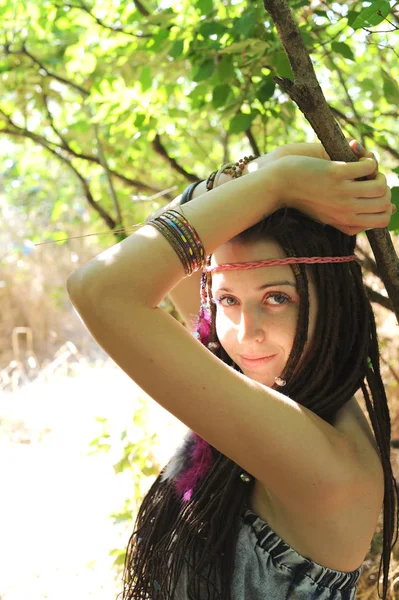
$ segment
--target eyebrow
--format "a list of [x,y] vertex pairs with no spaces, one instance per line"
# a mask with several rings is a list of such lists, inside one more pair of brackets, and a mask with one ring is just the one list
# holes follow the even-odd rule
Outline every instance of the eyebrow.
[[[288,281],[281,281],[277,282],[269,283],[264,284],[255,290],[256,291],[261,291],[269,287],[271,287],[281,285],[289,285],[295,288],[296,288],[296,284]],[[230,289],[225,287],[217,287],[217,291],[221,291],[232,292],[234,291]]]

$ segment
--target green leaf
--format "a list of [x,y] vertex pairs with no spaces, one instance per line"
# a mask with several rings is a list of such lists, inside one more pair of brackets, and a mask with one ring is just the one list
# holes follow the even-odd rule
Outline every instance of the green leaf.
[[152,87],[152,84],[153,78],[151,74],[151,68],[148,66],[144,66],[141,72],[140,79],[141,88],[143,93],[145,92]]
[[233,81],[236,77],[232,57],[228,55],[224,55],[218,66],[218,74],[223,82],[229,82]]
[[230,86],[224,84],[222,85],[217,86],[213,89],[212,100],[212,104],[214,108],[218,108],[225,105],[225,104],[230,92]]
[[201,15],[206,15],[210,14],[213,10],[213,0],[197,0],[196,4],[196,8],[199,9]]
[[275,83],[272,73],[264,77],[259,87],[256,94],[257,98],[263,103],[270,99],[273,95],[275,90]]
[[293,74],[287,57],[284,51],[278,51],[274,56],[271,61],[274,66],[276,67],[277,75],[293,80]]
[[399,103],[399,87],[395,80],[383,69],[381,69],[383,80],[383,90],[385,98],[390,103],[395,105]]
[[182,55],[184,47],[184,40],[176,40],[172,47],[171,48],[168,53],[172,58],[176,59]]
[[258,22],[257,15],[255,11],[250,11],[242,16],[241,18],[235,20],[233,25],[234,31],[243,36],[248,37],[257,23]]
[[345,58],[349,60],[354,61],[356,60],[354,55],[350,46],[343,42],[337,42],[333,41],[331,45],[333,51],[341,55]]
[[357,18],[360,13],[359,11],[351,10],[349,10],[347,14],[348,26],[352,27],[352,26],[354,22]]
[[239,113],[233,117],[233,118],[230,122],[229,133],[236,134],[245,131],[250,127],[252,122],[256,115],[243,113]]
[[398,167],[394,169],[393,168],[393,172],[398,175],[399,175],[399,167]]
[[0,73],[2,73],[7,72],[12,70],[12,68],[10,64],[8,62],[4,61],[0,61]]
[[319,10],[313,10],[313,14],[317,15],[319,17],[323,17],[329,20],[329,18],[326,12],[327,11]]
[[383,21],[390,11],[390,4],[388,0],[373,0],[372,5],[364,9],[363,9],[351,25],[353,29],[358,29],[364,27],[372,27],[377,25]]
[[146,47],[151,52],[157,52],[161,50],[163,45],[163,43],[169,36],[169,31],[166,29],[162,29],[152,38],[151,38]]
[[60,200],[56,202],[54,206],[50,217],[50,221],[54,222],[58,221],[62,213],[67,209],[67,205],[61,200]]
[[[391,203],[395,204],[397,211],[392,215],[388,228],[391,231],[399,232],[399,187],[393,187],[391,190]],[[399,171],[399,168],[395,170]]]
[[290,6],[292,10],[296,10],[305,6],[309,6],[309,1],[307,0],[294,0],[291,4]]
[[116,559],[114,561],[114,565],[117,566],[121,566],[124,564],[125,560],[125,552],[122,552],[122,553],[118,555]]
[[213,58],[205,60],[205,61],[201,64],[193,78],[193,81],[198,82],[206,80],[211,77],[214,71],[215,67],[215,63],[213,59]]
[[208,39],[211,35],[215,35],[221,37],[225,33],[229,31],[227,27],[216,21],[207,22],[202,24],[199,29],[199,33],[205,38],[203,39]]
[[137,113],[134,123],[137,129],[140,129],[142,125],[146,118],[146,115],[141,113]]

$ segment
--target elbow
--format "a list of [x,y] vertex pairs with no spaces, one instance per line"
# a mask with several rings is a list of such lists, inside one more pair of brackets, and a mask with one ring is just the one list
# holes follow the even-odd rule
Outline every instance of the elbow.
[[71,273],[67,279],[66,284],[67,291],[69,296],[72,298],[77,292],[77,290],[79,286],[80,277],[79,276],[78,270],[76,270]]
[[71,301],[75,305],[81,303],[83,298],[87,298],[87,286],[83,284],[82,272],[81,274],[77,268],[67,279],[66,284],[67,292]]

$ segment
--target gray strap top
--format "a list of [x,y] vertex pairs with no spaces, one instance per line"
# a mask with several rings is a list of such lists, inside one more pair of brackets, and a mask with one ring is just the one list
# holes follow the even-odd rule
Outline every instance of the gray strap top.
[[[268,524],[247,507],[240,516],[242,524],[237,542],[235,567],[232,582],[232,600],[356,600],[356,586],[363,569],[363,565],[351,572],[337,571],[320,565],[300,555],[273,531]],[[187,570],[183,569],[175,596],[176,600],[188,600],[187,589]],[[204,595],[197,600],[206,600],[208,596],[205,585]]]

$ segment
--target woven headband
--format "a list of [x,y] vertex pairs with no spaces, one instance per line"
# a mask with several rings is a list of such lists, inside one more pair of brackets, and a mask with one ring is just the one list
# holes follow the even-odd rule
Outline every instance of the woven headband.
[[271,259],[258,261],[238,263],[227,263],[213,267],[210,266],[204,267],[203,272],[211,272],[215,273],[230,270],[243,270],[268,266],[285,265],[303,263],[307,264],[340,263],[350,262],[358,259],[356,255],[348,255],[350,256],[332,257],[291,257],[280,259]]

